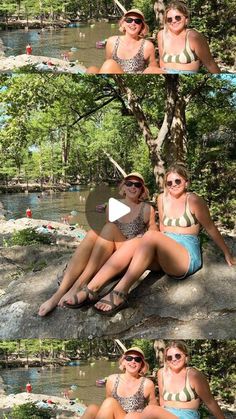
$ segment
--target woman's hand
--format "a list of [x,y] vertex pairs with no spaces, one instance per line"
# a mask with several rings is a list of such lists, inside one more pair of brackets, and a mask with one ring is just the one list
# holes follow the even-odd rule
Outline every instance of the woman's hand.
[[228,265],[231,266],[236,265],[236,257],[235,257],[230,253],[226,252],[228,253],[225,253],[225,259]]

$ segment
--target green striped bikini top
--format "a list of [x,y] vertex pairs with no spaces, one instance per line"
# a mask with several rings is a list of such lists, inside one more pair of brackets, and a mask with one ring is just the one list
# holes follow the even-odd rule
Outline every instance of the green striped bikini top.
[[163,370],[162,373],[163,388],[163,392],[162,396],[164,401],[173,401],[188,402],[192,400],[195,400],[199,398],[197,394],[194,389],[191,388],[188,375],[190,368],[187,368],[186,375],[185,385],[183,389],[178,393],[172,393],[167,391],[165,387],[164,377]]
[[196,54],[193,50],[191,50],[189,42],[189,34],[190,30],[186,30],[185,46],[183,50],[182,50],[180,54],[170,54],[166,52],[165,51],[166,30],[165,29],[163,30],[162,41],[163,48],[162,61],[165,63],[173,63],[188,64],[195,61],[198,61],[199,59]]
[[170,226],[187,227],[191,227],[189,226],[200,224],[195,216],[190,210],[188,200],[189,194],[190,193],[186,194],[185,208],[184,213],[181,217],[177,218],[172,218],[168,217],[165,213],[165,197],[164,194],[162,199],[163,206],[163,213],[162,224],[165,226]]

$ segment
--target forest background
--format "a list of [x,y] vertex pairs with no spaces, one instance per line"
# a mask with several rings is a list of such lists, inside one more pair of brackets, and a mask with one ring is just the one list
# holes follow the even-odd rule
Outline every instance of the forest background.
[[[18,20],[30,21],[37,19],[40,21],[42,26],[48,22],[54,22],[57,20],[72,20],[77,19],[81,21],[85,21],[97,19],[120,17],[122,13],[113,0],[66,0],[30,0],[2,0],[0,6],[0,28],[5,29],[10,27],[13,22],[15,28]],[[203,33],[207,38],[215,58],[228,66],[234,66],[235,62],[235,24],[236,6],[234,0],[189,0],[186,1],[191,13],[191,22],[190,26]],[[144,13],[150,27],[151,33],[160,29],[163,24],[163,14],[165,5],[170,1],[166,0],[122,0],[121,3],[127,10],[135,7],[141,9]]]
[[[43,366],[46,361],[48,363],[59,362],[63,357],[68,359],[73,358],[78,356],[82,359],[98,359],[111,354],[116,354],[118,359],[121,354],[121,349],[111,340],[101,340],[97,339],[89,340],[66,340],[44,339],[25,339],[27,340],[7,341],[0,341],[0,364],[3,367],[10,367],[12,358],[18,360],[24,359],[26,365],[30,360],[37,358]],[[214,395],[228,403],[233,403],[236,387],[235,377],[236,371],[235,353],[236,345],[235,340],[228,341],[218,340],[185,340],[189,349],[190,359],[189,365],[196,367],[205,373],[210,382],[211,389]],[[143,349],[147,360],[150,365],[150,372],[156,371],[162,366],[161,359],[162,349],[168,341],[159,341],[140,339],[134,339],[122,342],[126,347],[137,346]]]
[[190,170],[192,183],[191,188],[205,198],[210,206],[213,217],[229,228],[234,228],[236,210],[235,191],[236,168],[235,125],[235,76],[220,76],[198,75],[194,77],[182,76],[136,76],[116,76],[110,77],[37,74],[20,74],[15,76],[1,75],[0,80],[2,87],[0,91],[0,183],[6,188],[9,182],[46,182],[52,186],[60,182],[89,184],[93,183],[118,181],[121,176],[112,162],[111,158],[127,172],[138,170],[143,174],[152,193],[161,191],[163,184],[163,176],[166,166],[176,161],[184,161]]

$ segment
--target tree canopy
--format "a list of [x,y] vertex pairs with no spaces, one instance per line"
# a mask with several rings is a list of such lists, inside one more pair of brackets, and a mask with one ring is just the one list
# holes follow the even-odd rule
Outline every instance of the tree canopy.
[[192,188],[207,199],[215,216],[220,218],[223,223],[233,226],[235,210],[235,131],[235,85],[234,78],[229,76],[198,75],[194,77],[182,76],[146,76],[144,85],[142,76],[119,76],[109,77],[38,74],[22,74],[13,76],[2,76],[2,87],[0,97],[2,105],[0,119],[1,128],[0,137],[0,159],[1,163],[0,180],[4,181],[18,178],[26,181],[39,180],[54,183],[59,181],[84,182],[119,179],[118,171],[108,158],[109,154],[125,171],[138,170],[142,172],[153,192],[161,187],[161,180],[166,166],[176,160],[184,161],[191,171]]

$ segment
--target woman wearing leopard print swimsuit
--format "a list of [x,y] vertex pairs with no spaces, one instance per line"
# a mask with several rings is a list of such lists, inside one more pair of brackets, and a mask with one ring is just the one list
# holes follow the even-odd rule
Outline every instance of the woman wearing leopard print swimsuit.
[[[46,301],[41,306],[39,310],[39,315],[44,316],[58,305],[70,308],[79,308],[83,306],[88,306],[97,301],[106,294],[102,288],[106,282],[96,284],[96,289],[92,287],[87,287],[91,280],[111,256],[116,251],[127,242],[126,254],[121,263],[121,271],[127,267],[136,246],[142,235],[149,229],[156,230],[154,209],[147,203],[141,202],[148,197],[148,190],[145,185],[143,177],[138,172],[134,172],[127,175],[120,184],[120,193],[124,198],[122,202],[130,207],[130,213],[120,218],[119,221],[111,222],[107,222],[99,234],[92,230],[89,231],[76,250],[64,273],[63,279],[57,291]],[[112,289],[119,280],[113,281],[109,285]]]
[[108,38],[106,46],[106,60],[100,69],[96,67],[90,67],[87,71],[87,73],[118,74],[127,73],[131,73],[135,74],[140,73],[146,73],[145,69],[149,66],[154,67],[158,73],[158,68],[155,57],[155,52],[153,43],[143,38],[148,33],[148,28],[143,13],[137,9],[131,9],[125,13],[120,22],[120,30],[124,34],[121,36],[115,36]]
[[145,360],[143,351],[137,347],[132,347],[125,351],[119,362],[121,371],[125,371],[121,374],[114,374],[108,377],[106,385],[106,398],[100,407],[96,405],[90,405],[85,412],[81,419],[121,419],[126,418],[127,414],[131,412],[142,412],[146,405],[156,405],[157,403],[155,396],[154,383],[149,379],[142,376],[148,369],[148,365]]

